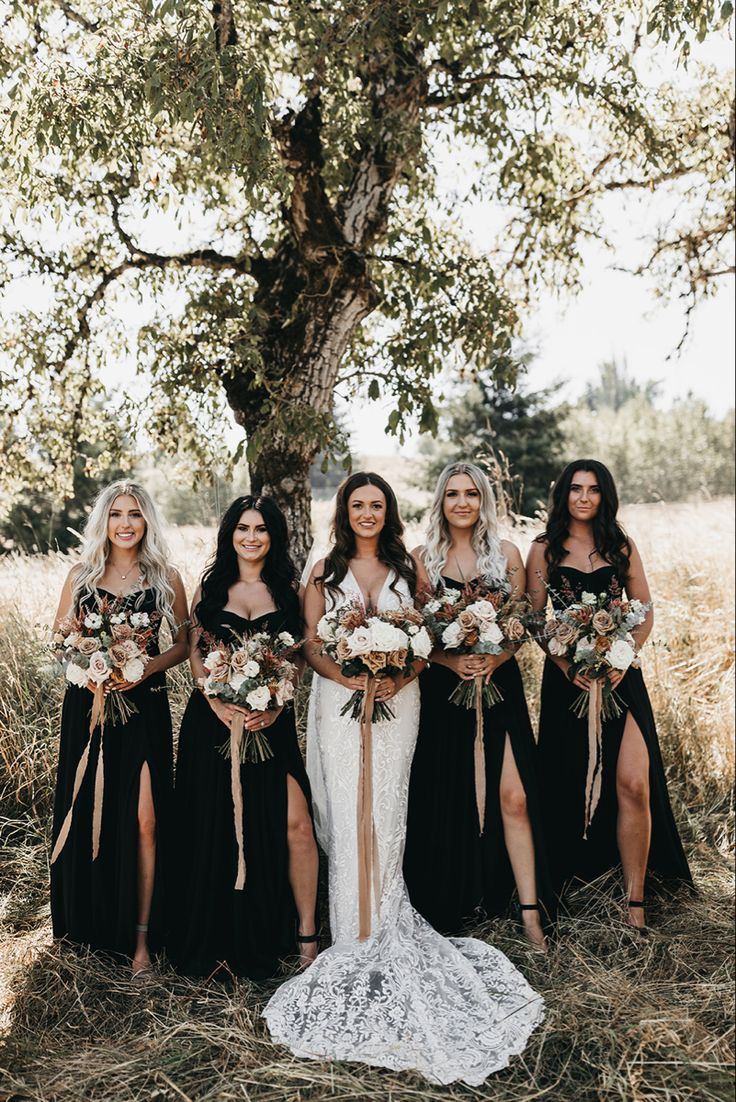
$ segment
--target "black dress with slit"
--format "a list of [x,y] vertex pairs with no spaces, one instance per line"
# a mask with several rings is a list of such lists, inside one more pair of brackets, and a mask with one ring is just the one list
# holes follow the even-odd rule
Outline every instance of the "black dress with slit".
[[[262,980],[277,973],[279,960],[296,952],[296,911],[288,874],[287,814],[288,810],[287,776],[292,776],[301,788],[312,812],[309,784],[298,743],[293,707],[284,709],[274,723],[264,730],[274,756],[261,763],[242,763],[243,825],[246,879],[244,888],[236,891],[237,849],[231,788],[231,762],[219,750],[229,737],[229,730],[216,716],[203,694],[195,689],[187,705],[180,732],[175,784],[176,884],[169,955],[180,973],[205,977],[217,971]],[[233,632],[240,636],[260,631],[275,634],[286,629],[298,638],[299,626],[279,611],[249,620],[229,611],[220,613],[220,626],[211,632],[226,643],[233,643]]]
[[[578,719],[570,708],[580,693],[554,662],[546,658],[542,682],[539,739],[543,807],[555,888],[559,892],[573,877],[588,882],[620,864],[616,834],[618,808],[616,788],[617,762],[627,716],[631,713],[642,734],[649,757],[650,804],[652,823],[649,870],[664,878],[691,884],[692,879],[670,804],[662,758],[651,705],[641,669],[629,668],[616,690],[622,704],[621,716],[602,721],[602,793],[585,840],[584,835],[584,803],[588,756],[588,718]],[[616,577],[613,565],[604,565],[589,573],[561,565],[550,572],[549,582],[554,608],[580,598],[583,592],[606,593]]]
[[[138,815],[140,775],[145,763],[149,767],[156,820],[156,856],[154,885],[147,943],[151,952],[160,950],[165,938],[166,892],[170,863],[170,826],[173,777],[172,726],[164,673],[157,673],[125,695],[138,710],[122,726],[105,725],[103,740],[104,789],[99,853],[92,861],[92,821],[95,770],[100,750],[101,732],[97,726],[90,745],[90,758],[73,812],[71,829],[65,845],[51,869],[51,908],[54,936],[131,958],[135,951],[137,912]],[[76,769],[89,738],[89,726],[93,696],[88,689],[69,684],[63,702],[54,806],[53,837],[55,841],[71,804]],[[122,599],[129,610],[154,613],[155,593],[147,588],[141,598],[140,590]],[[150,655],[159,654],[156,638],[149,643]],[[94,612],[95,603],[87,597],[84,605]],[[102,596],[115,597],[102,589]]]
[[[555,901],[548,868],[537,777],[537,751],[518,663],[512,657],[497,669],[492,679],[504,698],[483,712],[486,779],[485,832],[480,836],[475,790],[474,751],[476,712],[449,702],[459,678],[447,667],[433,663],[420,676],[421,701],[419,730],[410,781],[404,874],[412,904],[441,934],[457,934],[469,920],[504,913],[508,908],[516,887],[505,842],[500,800],[500,782],[507,734],[526,798],[535,851],[535,867],[542,922],[548,926],[554,919]],[[446,587],[463,588],[454,578],[442,578]]]

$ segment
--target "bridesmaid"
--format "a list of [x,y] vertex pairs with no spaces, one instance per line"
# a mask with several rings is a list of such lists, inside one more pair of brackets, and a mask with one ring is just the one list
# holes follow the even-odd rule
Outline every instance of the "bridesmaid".
[[[123,689],[138,709],[123,726],[106,726],[104,733],[104,784],[100,850],[93,862],[91,846],[94,778],[101,738],[98,726],[90,743],[90,758],[74,808],[69,836],[51,868],[51,906],[54,936],[132,958],[133,976],[151,971],[151,954],[161,948],[164,936],[164,884],[168,876],[168,839],[172,784],[172,730],[164,671],[183,661],[187,653],[186,634],[187,604],[181,577],[169,564],[160,516],[147,491],[133,482],[117,481],[98,495],[85,527],[83,555],[64,583],[53,630],[70,614],[95,611],[99,597],[120,598],[128,609],[159,615],[168,622],[175,642],[161,655],[155,637],[150,645],[151,658],[140,681]],[[64,697],[54,808],[53,837],[56,841],[72,802],[75,774],[89,737],[92,692],[69,684]]]
[[[411,775],[407,842],[404,871],[413,905],[440,931],[455,934],[479,907],[493,915],[507,909],[515,886],[518,895],[520,915],[528,940],[539,949],[545,949],[543,922],[552,918],[553,894],[549,885],[536,777],[536,749],[518,664],[511,654],[454,656],[438,649],[431,655],[431,666],[421,674],[421,710],[418,740]],[[446,466],[439,478],[431,509],[426,544],[413,552],[419,576],[433,591],[438,584],[461,590],[467,581],[483,578],[500,588],[523,594],[526,586],[524,566],[516,545],[498,537],[494,494],[486,474],[474,464],[461,462]],[[460,677],[466,679],[489,673],[504,699],[484,711],[487,799],[484,834],[480,835],[474,792],[475,714],[448,701]]]
[[[245,887],[236,891],[237,845],[233,816],[230,761],[220,753],[237,707],[193,690],[180,732],[175,794],[178,853],[178,883],[171,956],[179,971],[207,976],[222,964],[232,973],[262,980],[276,972],[279,958],[294,953],[298,942],[302,967],[308,965],[318,953],[315,922],[318,858],[312,823],[310,790],[298,744],[293,710],[246,712],[245,728],[266,729],[274,757],[260,763],[245,763],[241,766],[244,844],[247,873]],[[217,549],[193,598],[190,661],[195,681],[204,676],[202,631],[210,633],[226,643],[252,632],[301,634],[301,618],[285,518],[273,499],[249,495],[235,499],[223,516],[218,532]]]
[[[575,877],[588,881],[621,864],[627,898],[627,920],[633,927],[645,927],[645,878],[648,867],[662,876],[691,884],[691,876],[671,809],[653,714],[641,670],[611,671],[608,676],[624,705],[621,716],[603,722],[602,793],[586,841],[584,837],[584,794],[588,762],[587,719],[578,719],[570,709],[581,690],[589,690],[590,681],[563,658],[552,656],[546,651],[542,686],[539,746],[544,786],[542,794],[556,889]],[[554,485],[546,530],[533,542],[526,565],[534,608],[544,609],[550,590],[553,607],[579,599],[583,591],[604,593],[615,581],[630,598],[649,603],[650,593],[640,554],[617,520],[618,497],[610,471],[597,460],[581,459],[567,465]],[[633,632],[638,650],[653,628],[653,612]]]

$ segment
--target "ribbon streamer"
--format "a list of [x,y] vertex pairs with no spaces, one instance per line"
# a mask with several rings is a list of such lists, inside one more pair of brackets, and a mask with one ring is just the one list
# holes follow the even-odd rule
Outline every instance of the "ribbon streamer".
[[372,718],[377,684],[375,678],[369,678],[363,701],[360,718],[360,739],[357,816],[359,941],[365,941],[371,934],[371,887],[373,892],[377,914],[380,914],[380,870],[377,837],[373,815],[373,783]]
[[230,731],[231,781],[235,832],[238,849],[238,866],[235,886],[235,890],[242,890],[245,884],[246,870],[244,851],[243,806],[243,798],[240,755],[245,716],[240,712],[236,712],[232,721]]
[[599,679],[592,679],[589,692],[588,715],[588,764],[585,793],[585,820],[583,838],[587,840],[588,832],[600,798],[602,787],[602,687]]
[[63,850],[70,833],[75,805],[89,761],[92,740],[96,726],[100,725],[100,744],[95,777],[92,823],[92,860],[95,860],[99,853],[104,787],[103,748],[104,730],[104,684],[98,684],[94,690],[89,729],[89,737],[78,763],[74,780],[71,804],[57,837],[52,853],[50,863],[53,865]]
[[476,730],[474,744],[474,769],[476,802],[478,814],[480,836],[484,834],[486,795],[486,778],[483,721],[483,676],[475,677],[475,696]]

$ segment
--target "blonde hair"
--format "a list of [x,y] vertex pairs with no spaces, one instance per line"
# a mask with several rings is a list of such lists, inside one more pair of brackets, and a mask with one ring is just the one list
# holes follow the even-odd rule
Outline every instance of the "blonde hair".
[[[78,609],[85,595],[92,596],[104,575],[110,551],[108,532],[109,514],[116,498],[125,495],[135,498],[145,521],[144,535],[137,549],[140,572],[154,593],[157,608],[173,628],[175,624],[173,609],[175,594],[170,579],[169,552],[164,539],[162,518],[152,498],[140,484],[126,480],[118,480],[103,488],[96,498],[84,529],[82,554],[74,575],[72,586],[72,607]],[[142,588],[135,607],[140,606],[145,598],[145,589]]]
[[444,512],[444,499],[448,482],[454,475],[465,474],[472,480],[480,495],[480,512],[472,536],[471,544],[477,558],[478,576],[494,584],[507,585],[508,564],[502,549],[498,529],[495,497],[488,477],[477,465],[467,462],[456,462],[446,466],[439,476],[429,515],[427,533],[424,549],[424,565],[431,584],[436,587],[441,581],[442,569],[446,562],[452,543],[447,519]]

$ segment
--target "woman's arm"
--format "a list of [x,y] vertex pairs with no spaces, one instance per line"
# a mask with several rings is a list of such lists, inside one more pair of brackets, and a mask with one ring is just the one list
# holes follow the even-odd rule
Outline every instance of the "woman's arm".
[[[545,557],[545,547],[543,543],[533,542],[528,555],[526,566],[527,589],[532,605],[532,611],[541,613],[545,609],[548,598],[547,584],[549,575],[548,564]],[[550,654],[547,642],[542,636],[537,636],[536,641],[547,657],[551,661],[567,676],[573,665],[565,658]],[[590,679],[583,674],[577,673],[572,683],[585,690],[590,690]]]
[[[638,600],[644,603],[651,603],[651,594],[640,554],[634,542],[630,540],[631,546],[631,553],[629,565],[629,571],[625,585],[626,595],[629,600]],[[651,633],[654,623],[654,616],[653,609],[649,608],[645,620],[631,631],[636,643],[637,651],[641,648]]]
[[69,570],[63,585],[53,623],[52,633],[56,633],[64,620],[73,613],[72,598],[74,577],[80,568],[76,565]]
[[324,558],[315,564],[304,592],[303,612],[306,638],[303,647],[303,655],[308,665],[321,676],[353,690],[366,688],[367,680],[366,673],[352,678],[344,677],[338,664],[322,652],[322,644],[317,634],[317,626],[325,611],[325,598],[321,587],[314,581],[324,573]]

